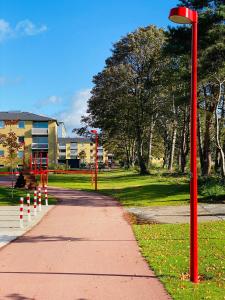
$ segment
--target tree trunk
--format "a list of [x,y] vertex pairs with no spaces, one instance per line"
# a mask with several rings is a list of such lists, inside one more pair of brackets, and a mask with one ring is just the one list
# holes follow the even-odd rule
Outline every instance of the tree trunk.
[[180,150],[181,158],[181,172],[184,174],[186,170],[186,165],[187,157],[189,150],[188,139],[189,141],[189,129],[188,131],[189,125],[189,115],[187,118],[187,107],[186,105],[184,113],[183,126],[182,130],[181,147],[181,152]]
[[181,150],[179,147],[177,155],[177,161],[178,171],[181,167]]
[[[211,150],[211,142],[210,133],[212,125],[213,117],[212,111],[208,112],[206,112],[205,131],[204,137],[203,156],[203,166],[202,171],[203,171],[202,175],[205,176],[209,176],[211,172],[212,163]],[[213,110],[214,112],[214,109]]]
[[143,142],[141,136],[141,132],[140,128],[137,128],[137,156],[140,169],[140,175],[145,175],[149,174],[149,173],[146,166],[143,156]]
[[163,168],[168,167],[169,161],[169,154],[168,156],[169,152],[168,134],[168,130],[166,128],[164,135],[164,151],[163,164]]
[[199,154],[200,162],[201,170],[201,174],[203,174],[203,168],[204,164],[202,144],[202,133],[200,119],[200,114],[198,114],[198,120],[197,124],[198,128],[198,146]]
[[131,164],[133,168],[135,165],[136,156],[135,158],[136,155],[135,148],[136,144],[135,146],[135,141],[132,142],[131,153]]
[[219,174],[217,173],[219,173],[220,165],[220,152],[218,148],[217,147],[216,151],[214,165],[215,173]]
[[172,139],[171,149],[169,159],[169,168],[168,166],[169,171],[172,171],[173,167],[174,155],[175,151],[176,137],[177,133],[177,129],[176,122],[175,122],[173,130]]
[[155,122],[153,121],[153,117],[152,115],[151,120],[149,132],[148,141],[148,149],[147,160],[148,158],[147,165],[150,170],[151,164],[152,148],[153,134],[153,133]]
[[219,93],[217,104],[215,111],[216,135],[216,144],[218,149],[220,153],[220,159],[221,171],[221,175],[224,179],[225,175],[225,161],[224,152],[222,148],[220,143],[219,132],[220,132],[218,116],[218,108],[220,101],[222,88],[222,84],[220,84],[220,88]]

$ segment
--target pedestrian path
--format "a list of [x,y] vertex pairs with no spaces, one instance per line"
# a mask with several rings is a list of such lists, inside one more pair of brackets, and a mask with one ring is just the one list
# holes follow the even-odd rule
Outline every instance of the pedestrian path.
[[[136,207],[126,208],[127,212],[134,214],[137,218],[139,222],[147,222],[172,224],[181,223],[190,223],[190,205],[182,205],[178,206],[160,206],[140,207]],[[208,204],[198,203],[198,222],[217,221],[225,221],[225,204]]]
[[123,210],[116,201],[108,197],[93,193],[53,188],[49,188],[49,192],[61,200],[60,204],[50,211],[39,224],[26,234],[0,250],[0,299],[57,300],[96,300],[162,300],[170,298],[159,281],[148,267],[141,255],[131,228],[123,217]]

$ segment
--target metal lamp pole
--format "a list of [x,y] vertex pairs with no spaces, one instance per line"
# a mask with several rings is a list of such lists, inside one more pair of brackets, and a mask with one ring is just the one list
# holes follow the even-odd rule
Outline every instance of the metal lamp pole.
[[197,204],[198,202],[197,197],[198,193],[197,174],[197,53],[198,31],[198,13],[185,7],[179,7],[171,9],[169,17],[170,20],[176,23],[183,24],[192,24],[192,68],[191,91],[191,160],[190,158],[191,166],[190,196],[190,278],[192,282],[197,283],[198,281],[198,225]]
[[97,182],[98,178],[98,135],[97,130],[91,130],[91,133],[95,134],[95,188],[96,192],[98,188]]

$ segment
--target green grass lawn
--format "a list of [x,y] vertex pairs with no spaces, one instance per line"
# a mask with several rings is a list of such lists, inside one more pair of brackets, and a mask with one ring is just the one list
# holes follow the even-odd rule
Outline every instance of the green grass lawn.
[[145,258],[150,266],[163,283],[168,291],[174,299],[185,300],[198,300],[202,299],[225,300],[225,222],[220,222],[215,222],[201,223],[199,226],[199,273],[202,277],[202,281],[198,284],[193,284],[188,280],[189,266],[189,225],[172,224],[162,225],[133,225],[134,232],[140,246],[142,254]]
[[[31,203],[33,203],[33,191],[29,191],[22,189],[14,189],[13,198],[12,197],[11,188],[9,187],[4,187],[0,186],[0,206],[9,205],[19,205],[19,203],[20,197],[24,197],[24,204],[26,200],[26,194],[29,192],[31,196]],[[54,197],[50,196],[49,197],[48,201],[49,205],[53,205],[57,203],[56,199]],[[42,196],[42,203],[44,203],[44,199]]]
[[[157,206],[166,205],[181,205],[189,203],[189,180],[184,176],[163,175],[160,173],[147,176],[140,176],[136,173],[131,171],[115,171],[111,172],[102,172],[99,174],[98,189],[101,193],[112,196],[119,200],[124,206],[148,206],[159,205]],[[74,189],[93,191],[95,189],[91,184],[90,175],[62,175],[64,174],[56,175],[49,175],[49,185],[53,186],[57,186]],[[211,194],[207,194],[209,187],[204,188],[199,196],[200,201],[211,202],[212,194],[219,192],[211,190]],[[225,196],[225,189],[218,191]]]

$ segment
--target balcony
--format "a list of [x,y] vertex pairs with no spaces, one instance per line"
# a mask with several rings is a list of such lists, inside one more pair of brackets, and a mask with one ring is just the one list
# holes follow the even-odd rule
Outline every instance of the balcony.
[[37,165],[42,164],[43,165],[47,165],[48,160],[49,159],[45,158],[40,159],[42,158],[36,158],[36,160],[33,156],[33,164],[35,164],[36,162]]
[[32,143],[32,149],[39,149],[37,150],[44,149],[42,150],[47,149],[48,149],[48,143]]
[[76,145],[70,145],[70,149],[73,150],[78,150],[78,146]]
[[78,151],[74,150],[71,150],[70,152],[70,156],[77,156],[78,155]]
[[48,128],[32,128],[32,135],[48,135]]
[[62,150],[66,150],[66,145],[59,145],[59,149]]
[[62,156],[66,156],[66,152],[63,152],[59,151],[59,155]]

